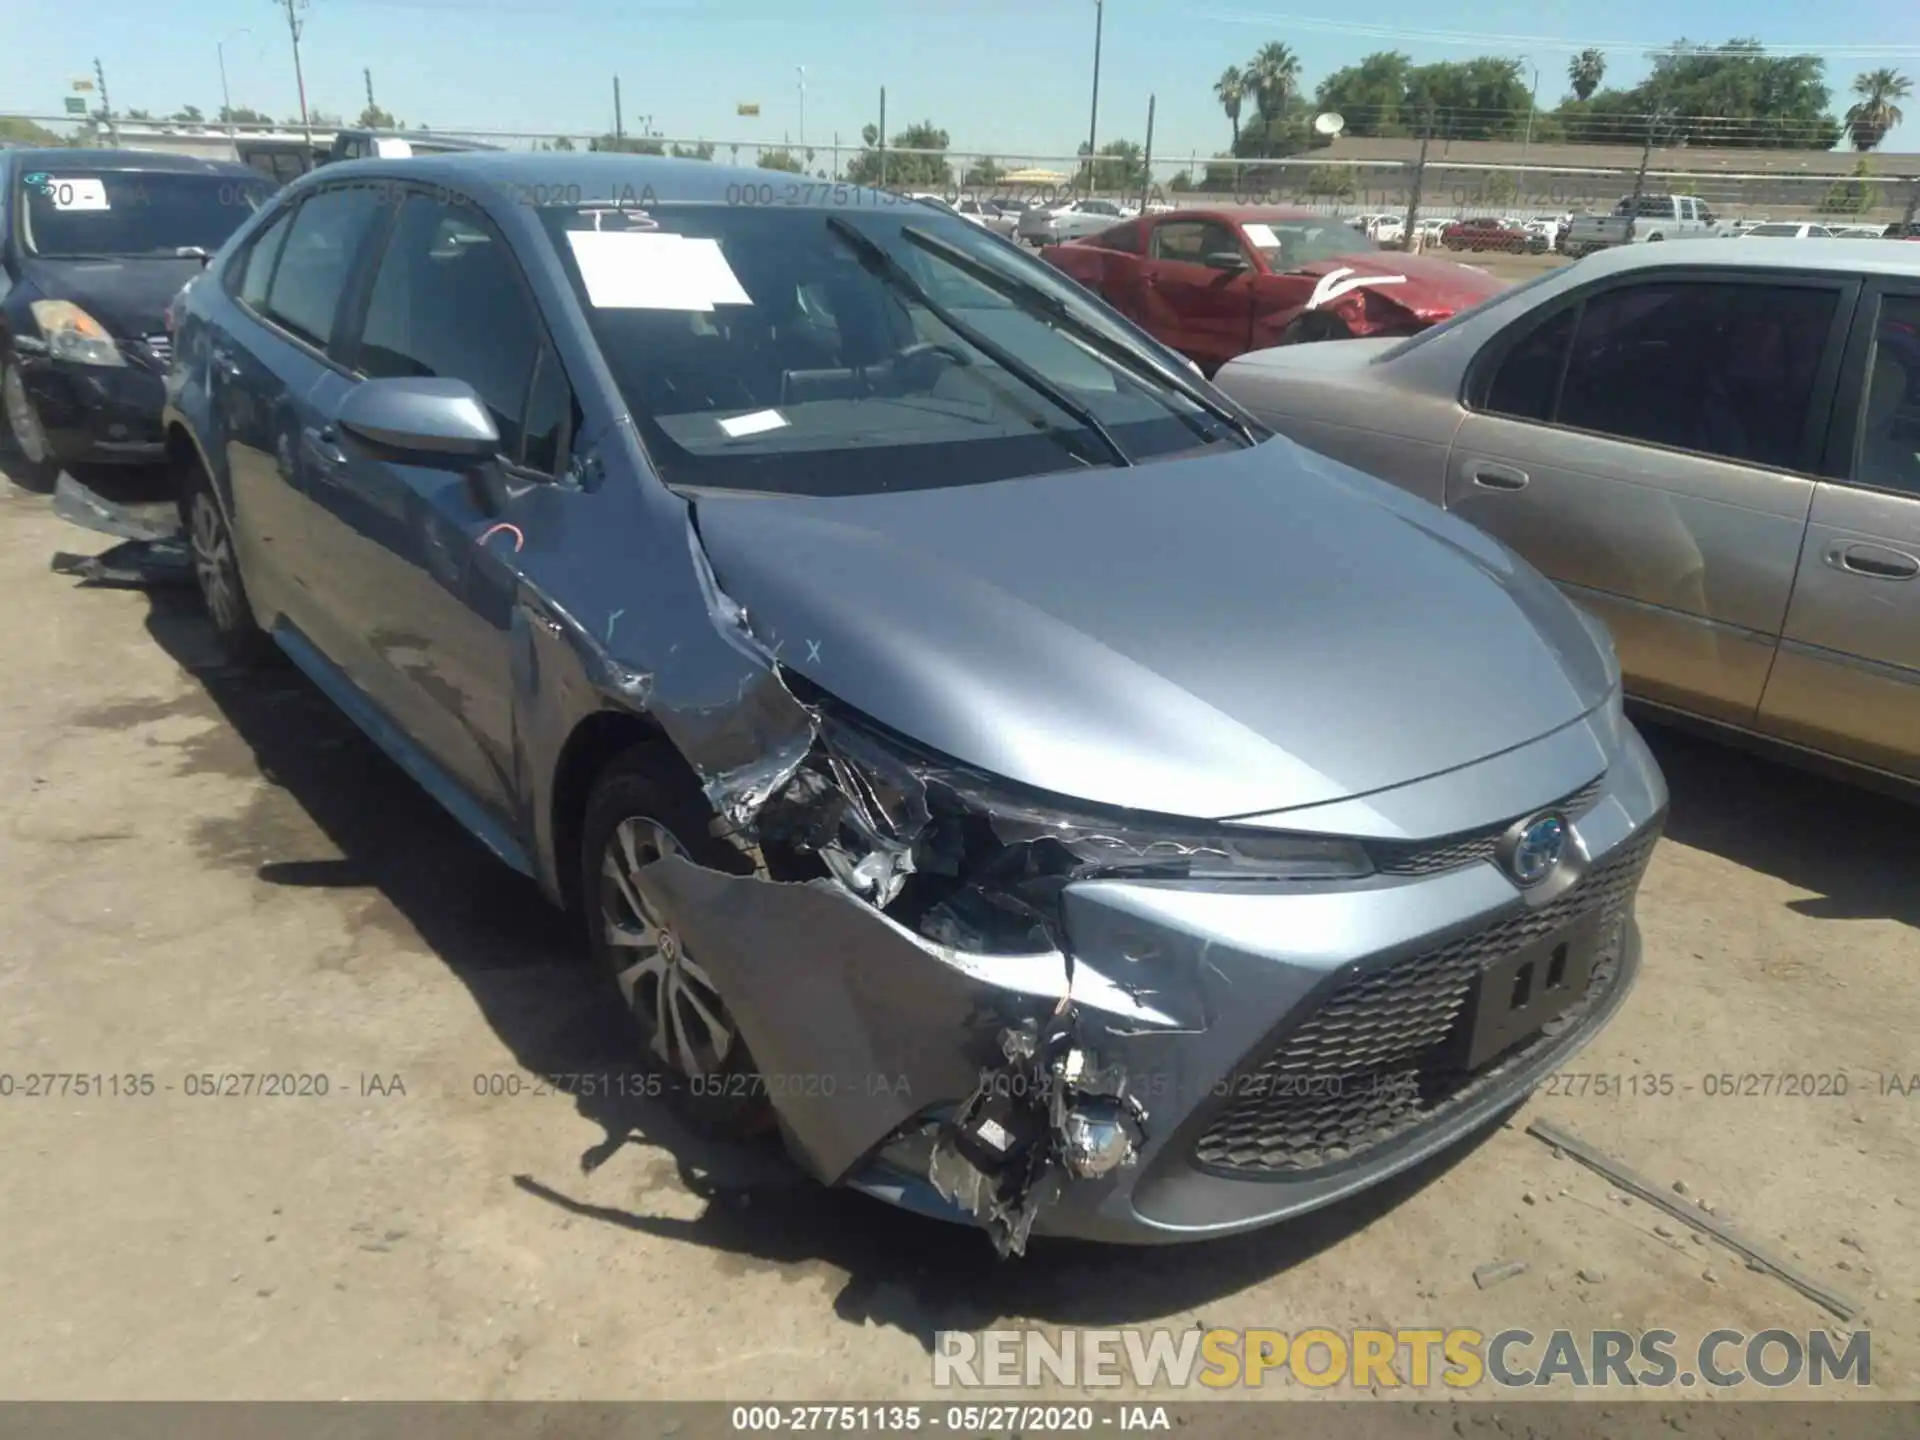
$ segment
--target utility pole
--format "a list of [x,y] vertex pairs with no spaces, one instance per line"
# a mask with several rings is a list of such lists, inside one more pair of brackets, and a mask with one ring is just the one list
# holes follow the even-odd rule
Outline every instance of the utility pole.
[[119,134],[113,118],[103,67],[100,60],[96,58],[94,68],[101,96],[102,116],[108,128],[109,139],[116,148],[119,143]]
[[1156,97],[1150,93],[1143,166],[1141,213],[1145,215],[1152,186],[1152,152]]
[[1434,108],[1429,105],[1423,130],[1420,149],[1411,186],[1404,232],[1403,245],[1409,250],[1416,248],[1418,215],[1429,146],[1434,126]]
[[226,68],[224,62],[224,44],[227,39],[237,38],[241,35],[251,35],[250,28],[242,27],[225,36],[216,46],[222,90],[223,108],[224,113],[222,119],[224,123],[233,123],[226,118],[231,115],[232,109]]
[[1642,156],[1640,160],[1628,209],[1626,233],[1628,239],[1632,238],[1640,212],[1640,204],[1652,149],[1654,145],[1659,111],[1655,109],[1648,112]]
[[806,147],[805,116],[806,91],[804,66],[797,66],[799,109],[799,144],[803,151]]
[[1088,196],[1093,196],[1094,156],[1097,146],[1097,123],[1101,46],[1104,0],[1096,0],[1096,28],[1094,52],[1092,92],[1088,149]]
[[310,119],[304,87],[304,80],[299,47],[303,24],[297,13],[297,7],[303,8],[307,0],[281,0],[285,9],[291,38],[300,106],[302,127],[307,143],[311,148],[312,136]]
[[620,79],[616,74],[613,78],[614,117],[614,137],[617,143],[624,138]]
[[370,68],[363,68],[363,76],[365,84],[365,90],[368,108],[372,110],[377,109],[371,77]]
[[1537,108],[1537,98],[1539,79],[1539,69],[1530,56],[1520,56],[1532,68],[1533,78],[1523,142],[1523,150],[1520,165],[1520,187],[1523,200],[1524,196],[1531,140]]
[[885,189],[887,176],[886,93],[885,87],[881,87],[879,99],[879,128],[878,132],[879,152],[879,187]]
[[1909,177],[1909,198],[1902,222],[1904,231],[1910,232],[1915,221],[1916,213],[1920,211],[1920,177]]

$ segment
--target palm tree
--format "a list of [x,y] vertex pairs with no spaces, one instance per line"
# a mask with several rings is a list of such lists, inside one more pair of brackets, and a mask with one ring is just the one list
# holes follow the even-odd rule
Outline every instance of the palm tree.
[[1277,118],[1282,112],[1299,79],[1301,63],[1288,46],[1280,42],[1269,42],[1258,51],[1248,66],[1246,81],[1254,94],[1259,115],[1263,122]]
[[1238,66],[1229,66],[1215,83],[1214,91],[1232,126],[1234,145],[1237,151],[1239,139],[1239,123],[1243,100],[1247,92],[1246,78]]
[[1576,97],[1580,101],[1587,101],[1599,87],[1603,79],[1606,66],[1605,56],[1598,49],[1589,48],[1583,50],[1568,63],[1568,76]]
[[1912,82],[1889,67],[1857,75],[1851,91],[1861,99],[1846,112],[1845,127],[1858,151],[1867,151],[1876,147],[1890,130],[1898,126],[1904,118],[1902,111],[1894,102],[1908,97],[1912,92]]

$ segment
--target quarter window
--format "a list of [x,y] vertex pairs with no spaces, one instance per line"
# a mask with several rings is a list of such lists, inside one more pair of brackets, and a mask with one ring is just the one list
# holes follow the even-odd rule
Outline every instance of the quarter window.
[[263,310],[272,319],[313,346],[324,348],[328,343],[345,283],[360,245],[379,208],[375,192],[364,185],[323,190],[307,199],[294,214]]
[[[1782,468],[1798,468],[1816,374],[1829,339],[1839,294],[1826,288],[1680,280],[1624,287],[1595,296],[1560,320],[1549,321],[1504,358],[1487,391],[1485,408],[1517,418],[1542,420],[1625,440],[1694,451],[1740,462]],[[1565,371],[1555,400],[1550,372]]]
[[1920,495],[1920,297],[1902,296],[1885,298],[1880,309],[1858,431],[1857,450],[1853,473],[1858,482]]
[[529,391],[543,340],[542,328],[503,239],[468,207],[414,194],[405,201],[373,284],[356,365],[368,377],[441,377],[467,381],[485,403],[501,436],[501,454],[518,458],[526,428]]
[[289,224],[289,214],[283,214],[274,220],[252,241],[244,258],[237,298],[251,309],[260,310],[265,305],[269,281]]

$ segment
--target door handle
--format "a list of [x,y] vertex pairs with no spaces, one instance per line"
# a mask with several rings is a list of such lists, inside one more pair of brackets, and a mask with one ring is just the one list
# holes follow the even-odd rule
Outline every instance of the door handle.
[[1872,544],[1851,543],[1832,546],[1827,553],[1827,563],[1841,570],[1868,578],[1887,580],[1910,580],[1920,574],[1920,559],[1889,547]]
[[1511,467],[1480,461],[1469,468],[1469,477],[1474,484],[1483,488],[1512,492],[1524,489],[1529,482],[1529,476],[1523,471]]

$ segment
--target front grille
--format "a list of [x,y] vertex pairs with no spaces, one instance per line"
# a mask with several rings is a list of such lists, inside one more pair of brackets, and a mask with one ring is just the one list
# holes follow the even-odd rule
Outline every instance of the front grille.
[[[1658,834],[1650,830],[1607,859],[1571,890],[1539,909],[1523,911],[1433,950],[1355,974],[1334,990],[1264,1063],[1227,1081],[1229,1102],[1196,1144],[1194,1157],[1201,1166],[1244,1176],[1287,1177],[1350,1160],[1470,1100],[1507,1068],[1579,1020],[1616,983],[1625,922]],[[1458,1030],[1471,1021],[1469,1002],[1482,967],[1597,910],[1602,913],[1602,946],[1585,994],[1540,1031],[1478,1074],[1462,1069]]]
[[171,337],[164,332],[143,337],[142,343],[149,354],[159,364],[164,366],[169,362],[171,355]]
[[[1516,820],[1524,817],[1518,817],[1476,830],[1436,840],[1408,842],[1370,842],[1368,848],[1380,873],[1401,876],[1427,876],[1495,858],[1500,839]],[[1574,820],[1590,808],[1602,792],[1605,774],[1543,809],[1560,811]]]

